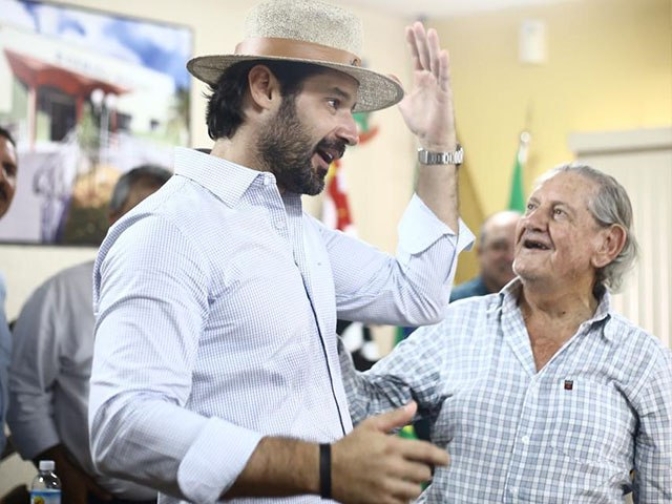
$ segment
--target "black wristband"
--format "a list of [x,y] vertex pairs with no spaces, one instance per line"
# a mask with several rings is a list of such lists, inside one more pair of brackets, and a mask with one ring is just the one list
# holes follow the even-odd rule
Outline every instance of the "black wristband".
[[319,459],[320,495],[322,499],[332,499],[331,469],[331,444],[319,444],[319,451],[320,455]]

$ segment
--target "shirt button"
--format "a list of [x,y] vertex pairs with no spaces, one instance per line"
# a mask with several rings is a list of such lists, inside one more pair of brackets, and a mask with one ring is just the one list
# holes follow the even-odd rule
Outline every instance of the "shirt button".
[[530,440],[529,436],[525,435],[521,438],[521,440],[524,445],[528,445],[530,441]]
[[283,229],[285,228],[285,224],[283,220],[280,220],[276,221],[275,225],[277,229]]
[[511,496],[516,497],[517,497],[518,493],[518,488],[514,487],[512,487],[511,489],[510,487],[510,492]]
[[264,176],[263,184],[266,186],[270,185],[272,181],[270,176],[266,175],[267,176]]

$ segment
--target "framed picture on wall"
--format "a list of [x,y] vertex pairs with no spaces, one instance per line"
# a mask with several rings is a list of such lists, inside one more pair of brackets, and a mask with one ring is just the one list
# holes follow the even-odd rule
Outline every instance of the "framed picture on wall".
[[0,242],[47,244],[99,244],[107,231],[106,207],[114,184],[121,174],[141,164],[156,164],[171,169],[173,146],[187,146],[190,141],[189,114],[190,78],[185,66],[192,53],[193,33],[189,27],[123,16],[56,3],[21,0],[0,0],[0,125],[11,131],[17,141],[19,164],[17,189],[12,206],[0,223]]

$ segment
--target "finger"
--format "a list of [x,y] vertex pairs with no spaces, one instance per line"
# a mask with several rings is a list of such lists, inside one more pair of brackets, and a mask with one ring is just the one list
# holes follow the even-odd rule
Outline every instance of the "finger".
[[419,484],[430,480],[432,476],[432,467],[425,463],[407,460],[403,460],[395,467],[395,471],[393,474],[399,479]]
[[422,67],[415,38],[415,36],[412,25],[411,26],[406,27],[406,40],[410,50],[413,63],[414,70],[422,70]]
[[440,88],[444,91],[448,91],[450,88],[450,67],[449,54],[446,50],[442,50],[439,55],[439,69],[437,78]]
[[394,480],[389,482],[387,486],[388,491],[394,498],[393,502],[399,502],[404,504],[408,504],[410,501],[414,501],[419,497],[422,492],[422,488],[420,484],[402,480]]
[[435,29],[430,29],[427,33],[427,43],[429,56],[430,66],[431,71],[437,79],[439,78],[440,66],[440,54],[441,52],[438,34]]
[[413,31],[420,61],[422,69],[427,70],[431,69],[429,51],[427,41],[427,36],[423,24],[419,22],[415,22],[413,26]]
[[399,438],[400,449],[405,459],[436,466],[446,466],[449,462],[449,456],[447,451],[432,444],[426,441],[403,439]]
[[406,405],[386,413],[369,418],[369,419],[362,423],[368,425],[381,432],[388,432],[396,428],[402,427],[411,421],[417,409],[417,404],[412,401]]

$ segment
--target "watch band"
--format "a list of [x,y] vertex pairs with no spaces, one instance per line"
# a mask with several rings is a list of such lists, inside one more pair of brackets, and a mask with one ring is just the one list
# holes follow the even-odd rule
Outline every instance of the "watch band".
[[319,445],[319,465],[320,487],[320,495],[322,499],[331,500],[332,496],[331,467],[331,445],[326,443]]
[[464,152],[462,147],[458,143],[457,148],[454,152],[435,152],[426,150],[422,148],[418,148],[418,160],[421,165],[452,165],[459,166],[463,163]]

